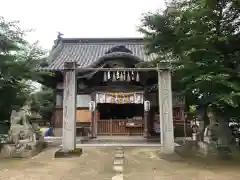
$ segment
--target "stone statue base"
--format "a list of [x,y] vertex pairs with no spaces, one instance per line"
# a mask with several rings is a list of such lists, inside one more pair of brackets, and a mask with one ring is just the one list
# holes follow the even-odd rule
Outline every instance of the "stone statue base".
[[46,149],[46,144],[44,142],[40,141],[33,146],[29,145],[30,144],[25,144],[17,147],[15,144],[3,144],[1,148],[0,157],[3,158],[27,158],[32,157],[36,155],[41,152],[45,147]]
[[219,146],[215,143],[212,142],[210,143],[202,141],[197,142],[197,141],[188,140],[178,148],[176,148],[176,152],[180,155],[187,158],[190,157],[190,158],[194,157],[202,159],[210,160],[214,161],[215,160],[231,160],[236,159],[235,157],[240,155],[239,151],[234,151],[234,147],[225,147]]
[[[231,159],[235,156],[236,152],[236,147],[234,146],[228,145],[230,146],[220,146],[216,143],[210,142],[212,143],[204,142],[198,142],[198,151],[201,157],[205,157],[207,158],[224,160]],[[239,155],[239,152],[238,153]]]

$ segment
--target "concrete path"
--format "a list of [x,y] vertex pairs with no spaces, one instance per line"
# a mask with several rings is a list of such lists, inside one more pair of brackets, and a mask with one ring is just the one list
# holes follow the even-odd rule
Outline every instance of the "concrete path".
[[77,180],[75,179],[84,180],[142,180],[181,180],[194,179],[198,180],[202,179],[215,180],[233,180],[240,179],[240,175],[238,172],[240,168],[235,166],[203,166],[196,163],[183,162],[180,157],[178,160],[170,161],[158,157],[156,148],[138,148],[124,147],[124,166],[122,175],[116,176],[113,166],[114,164],[114,158],[116,155],[116,148],[112,147],[108,147],[104,148],[84,148],[82,156],[78,158],[60,159],[53,159],[53,155],[57,148],[52,148],[31,159],[25,160],[0,160],[0,180]]

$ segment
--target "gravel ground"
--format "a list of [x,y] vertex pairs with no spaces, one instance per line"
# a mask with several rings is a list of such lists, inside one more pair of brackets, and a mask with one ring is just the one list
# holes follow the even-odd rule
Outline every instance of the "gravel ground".
[[[74,158],[54,159],[53,155],[57,148],[51,148],[30,159],[8,160],[0,160],[0,180],[74,180],[78,179],[83,180],[111,180],[115,174],[112,169],[113,161],[113,155],[115,151],[115,148],[106,147],[108,148],[84,148],[82,157]],[[209,166],[196,163],[190,163],[177,156],[172,159],[160,158],[155,148],[124,148],[125,161],[124,170],[124,180],[191,180],[195,179],[198,180],[212,180],[210,179],[219,180],[233,180],[240,179],[240,175],[238,172],[240,169],[238,166],[229,166],[225,165],[218,166],[217,164]]]

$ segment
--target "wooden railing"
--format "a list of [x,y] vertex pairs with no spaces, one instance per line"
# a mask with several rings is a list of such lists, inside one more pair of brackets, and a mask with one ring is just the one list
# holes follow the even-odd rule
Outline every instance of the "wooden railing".
[[113,119],[115,120],[98,120],[97,123],[98,131],[98,135],[143,135],[143,127],[126,127],[126,120],[117,120]]
[[186,121],[185,123],[184,120],[183,120],[179,118],[174,118],[173,121],[173,125],[180,127],[184,127],[184,122],[185,124],[185,126],[189,128],[190,127],[190,123]]

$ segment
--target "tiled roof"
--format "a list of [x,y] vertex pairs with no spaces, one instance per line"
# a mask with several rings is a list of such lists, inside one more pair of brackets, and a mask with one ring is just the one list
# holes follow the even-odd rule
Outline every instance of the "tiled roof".
[[140,60],[145,61],[150,61],[154,59],[154,55],[146,55],[145,44],[143,38],[86,38],[82,39],[62,39],[55,49],[50,53],[49,60],[49,66],[43,69],[52,71],[59,70],[63,69],[64,62],[75,61],[79,67],[85,67],[90,66],[100,58],[104,56],[110,49],[116,46],[123,46],[131,51],[132,53],[131,55],[137,56]]

